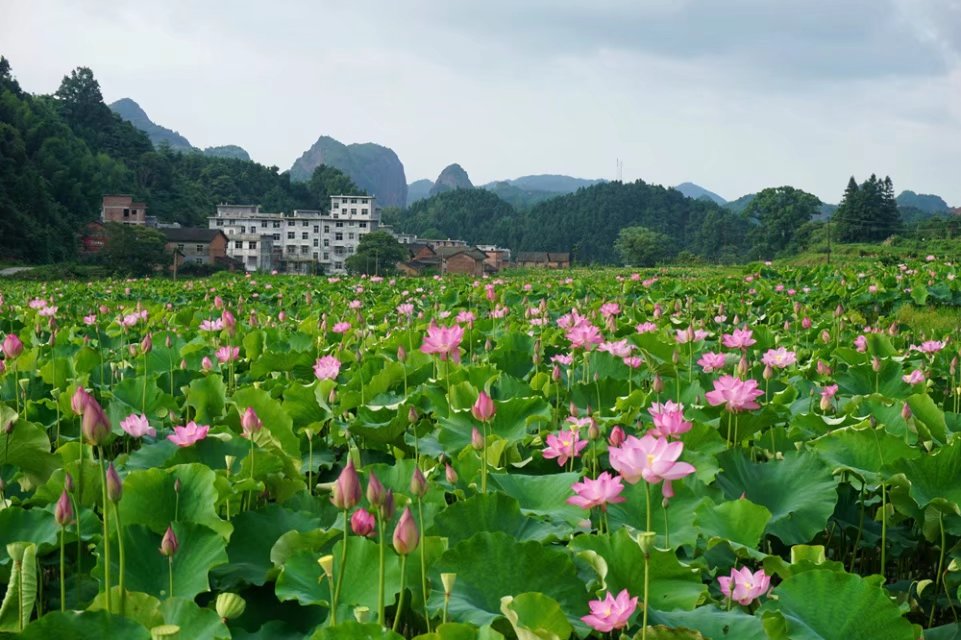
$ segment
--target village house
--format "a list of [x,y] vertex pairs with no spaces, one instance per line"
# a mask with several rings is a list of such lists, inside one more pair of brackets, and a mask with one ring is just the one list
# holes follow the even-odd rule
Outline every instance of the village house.
[[147,208],[144,202],[134,202],[132,196],[124,194],[114,195],[103,195],[101,213],[101,222],[114,222],[128,224],[146,225],[148,221],[146,212]]
[[194,228],[167,228],[161,230],[166,240],[166,249],[171,252],[176,252],[178,256],[176,263],[178,267],[182,265],[231,266],[227,253],[228,237],[221,231],[212,229]]
[[519,252],[513,266],[519,267],[561,269],[571,267],[571,254],[568,252],[544,252]]

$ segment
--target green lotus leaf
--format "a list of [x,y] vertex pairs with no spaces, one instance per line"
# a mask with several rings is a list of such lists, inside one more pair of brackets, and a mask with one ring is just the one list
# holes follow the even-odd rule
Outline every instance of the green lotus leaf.
[[[696,495],[686,478],[673,483],[675,495],[669,502],[666,509],[661,496],[661,485],[652,487],[651,526],[657,535],[656,544],[664,548],[671,546],[688,545],[692,546],[696,544],[699,533],[694,525],[696,512],[704,505],[710,502],[708,498]],[[625,484],[621,496],[625,498],[625,502],[608,506],[608,521],[613,531],[620,526],[628,526],[640,530],[646,529],[646,507],[645,484],[642,480],[635,485]],[[582,510],[586,517],[587,512]]]
[[293,530],[306,531],[317,529],[320,525],[320,518],[307,512],[295,511],[273,504],[262,510],[254,511],[244,511],[233,518],[234,532],[226,549],[229,560],[229,564],[216,570],[216,575],[228,588],[243,583],[261,585],[266,582],[273,567],[270,556],[273,546],[283,534]]
[[734,545],[756,550],[772,516],[771,512],[765,507],[744,499],[725,501],[717,505],[705,505],[698,509],[694,525],[710,540],[725,540]]
[[769,598],[761,608],[765,629],[772,640],[849,640],[853,638],[862,638],[874,640],[914,640],[921,637],[920,629],[903,617],[898,607],[876,581],[841,572],[825,571],[808,571],[791,576],[774,589],[775,598]]
[[414,640],[503,640],[504,636],[500,633],[488,625],[481,627],[469,624],[452,622],[447,622],[436,626],[432,632],[415,636]]
[[903,472],[910,483],[910,495],[922,510],[930,505],[945,513],[961,514],[961,485],[958,481],[961,476],[961,438],[956,438],[951,445],[938,449],[933,453],[911,460],[894,461],[892,469]]
[[12,562],[12,567],[4,598],[0,606],[0,632],[18,632],[23,630],[30,621],[38,595],[38,580],[37,547],[34,543],[14,542],[6,545],[6,551]]
[[939,445],[948,442],[947,427],[944,413],[927,394],[916,394],[907,398],[907,403],[911,410],[915,422],[924,426],[930,435]]
[[654,610],[649,614],[652,623],[665,625],[669,627],[688,629],[700,632],[703,636],[712,640],[767,640],[760,618],[736,609],[726,611],[719,609],[713,605],[706,605],[687,611],[676,611],[666,612]]
[[310,636],[310,640],[403,640],[402,636],[375,623],[361,624],[352,620],[333,626],[325,626]]
[[254,439],[257,445],[262,448],[275,447],[292,457],[296,462],[296,467],[299,472],[300,448],[299,439],[294,435],[292,427],[292,419],[287,413],[280,402],[274,399],[264,390],[251,387],[246,387],[237,390],[232,397],[232,402],[237,406],[238,414],[243,414],[247,407],[252,407],[262,422],[263,428],[256,434]]
[[217,375],[207,375],[191,381],[187,394],[186,407],[193,409],[191,419],[198,424],[210,424],[224,415],[226,388],[223,379]]
[[573,495],[571,488],[573,483],[580,481],[581,477],[579,473],[558,473],[540,476],[513,474],[490,474],[489,483],[497,486],[506,494],[516,499],[520,505],[521,512],[527,515],[545,516],[555,521],[576,524],[587,516],[583,509],[566,503],[567,498]]
[[501,611],[510,623],[514,630],[518,640],[567,640],[573,631],[560,606],[555,600],[541,593],[524,593],[514,597],[505,595],[501,600]]
[[147,629],[133,620],[110,614],[104,611],[62,612],[57,611],[46,615],[27,626],[19,637],[25,640],[46,640],[66,638],[73,640],[104,640],[110,638],[123,638],[123,640],[150,640],[151,636]]
[[465,500],[456,502],[436,515],[431,533],[448,538],[449,544],[453,546],[477,533],[485,531],[501,531],[520,541],[534,540],[544,541],[561,535],[566,529],[523,515],[517,500],[499,492],[485,494],[479,494]]
[[230,640],[231,632],[213,609],[199,607],[193,600],[183,597],[174,597],[165,599],[160,607],[160,611],[166,624],[173,624],[180,627],[181,638],[189,638],[193,640]]
[[[162,534],[170,523],[176,521],[202,524],[216,531],[226,539],[233,529],[232,524],[218,517],[217,508],[219,496],[215,486],[216,474],[210,468],[198,463],[173,466],[167,469],[151,469],[131,472],[124,478],[123,495],[118,505],[123,525],[144,524],[156,533]],[[179,497],[174,488],[177,479],[181,482]]]
[[444,596],[438,574],[443,573],[457,573],[457,579],[448,608],[449,620],[483,626],[501,617],[501,598],[517,593],[540,592],[559,603],[572,626],[580,633],[587,629],[579,618],[587,613],[587,599],[582,582],[578,579],[575,567],[568,554],[558,549],[544,546],[535,542],[519,542],[502,532],[483,532],[459,543],[446,551],[434,565],[431,582],[435,588],[430,597],[429,609],[437,616],[442,608]]
[[[164,623],[164,618],[160,611],[161,602],[157,597],[144,593],[127,590],[123,601],[122,615],[136,622],[149,629]],[[90,611],[106,611],[106,594],[102,590],[86,610]],[[120,598],[121,592],[119,586],[115,585],[111,588],[112,606],[115,614],[120,611]],[[116,575],[111,579],[116,581]]]
[[[642,594],[644,589],[644,555],[636,540],[623,527],[611,535],[586,535],[576,537],[570,544],[571,549],[577,551],[594,551],[606,561],[608,570],[605,580],[608,592],[615,594],[626,588],[632,596]],[[649,573],[650,585],[650,607],[667,611],[678,609],[691,610],[706,596],[707,587],[702,583],[697,569],[683,565],[677,559],[673,551],[666,551],[654,548],[651,553]]]
[[[207,527],[189,522],[176,522],[172,524],[180,546],[173,558],[174,595],[193,599],[198,593],[209,591],[208,575],[212,569],[228,561],[223,539],[218,533]],[[169,570],[168,559],[159,552],[162,535],[156,533],[144,525],[124,525],[124,539],[126,562],[126,589],[141,592],[163,599],[169,596]],[[119,549],[115,538],[111,538],[111,580],[116,581],[119,574]],[[98,559],[93,575],[102,580],[103,572],[102,543],[98,551]]]
[[[50,452],[50,439],[45,431],[40,425],[26,421],[21,418],[14,423],[12,432],[8,435],[0,434],[0,459],[3,463],[20,469],[34,486],[44,483],[60,465],[59,458]],[[0,404],[0,411],[5,412],[0,418],[0,427],[16,415],[9,407]]]
[[[43,509],[24,509],[17,507],[9,507],[0,511],[0,548],[6,548],[9,544],[17,542],[30,542],[36,545],[42,555],[48,552],[59,545],[60,528],[51,512]],[[7,554],[1,554],[0,559],[0,566],[6,566],[10,564],[12,558]]]
[[825,527],[838,499],[835,478],[814,453],[786,453],[783,459],[764,463],[754,463],[740,450],[726,452],[718,457],[724,470],[718,477],[717,483],[729,499],[737,499],[743,495],[753,503],[766,507],[772,514],[767,531],[787,544],[806,543]]
[[904,443],[904,441],[880,429],[856,429],[848,427],[835,430],[830,433],[815,440],[811,443],[822,459],[830,464],[835,472],[847,470],[853,471],[865,480],[876,481],[881,474],[882,467],[901,459],[914,459],[920,456],[920,451]]

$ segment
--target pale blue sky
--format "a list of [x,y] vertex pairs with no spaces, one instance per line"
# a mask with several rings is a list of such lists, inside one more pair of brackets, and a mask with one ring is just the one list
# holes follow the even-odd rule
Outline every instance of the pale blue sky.
[[897,188],[940,194],[957,207],[961,198],[961,0],[586,0],[393,1],[147,2],[0,0],[0,52],[10,59],[17,78],[28,92],[53,92],[67,71],[81,64],[92,67],[108,102],[124,97],[134,98],[156,123],[182,132],[196,147],[239,143],[258,161],[285,169],[323,133],[347,143],[372,141],[392,147],[405,165],[408,181],[435,176],[450,162],[460,162],[476,183],[534,173],[614,178],[617,157],[624,161],[624,177],[669,185],[691,180],[729,199],[769,186],[791,184],[836,203],[850,175],[891,174]]

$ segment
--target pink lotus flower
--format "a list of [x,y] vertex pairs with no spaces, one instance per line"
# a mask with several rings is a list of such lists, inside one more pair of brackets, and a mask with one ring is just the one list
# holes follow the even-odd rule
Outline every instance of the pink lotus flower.
[[922,370],[916,369],[910,373],[906,375],[902,376],[902,380],[906,383],[912,385],[919,384],[925,381],[925,376]]
[[735,329],[732,333],[723,335],[722,340],[724,346],[728,348],[737,349],[746,349],[756,343],[752,336],[753,336],[751,329]]
[[472,312],[468,311],[461,311],[456,317],[456,322],[463,324],[465,324],[469,327],[473,327],[476,317]]
[[867,349],[867,341],[865,335],[860,335],[854,340],[854,344],[858,352],[865,352]]
[[568,498],[567,503],[586,509],[598,507],[605,511],[607,505],[626,501],[620,495],[624,488],[620,476],[613,476],[607,471],[600,473],[597,479],[585,478],[581,481],[573,484],[572,489],[577,495]]
[[714,371],[722,369],[725,365],[725,356],[722,354],[711,352],[706,352],[697,360],[697,364],[700,365],[705,373],[710,373]]
[[222,319],[219,318],[214,320],[205,320],[201,322],[200,327],[200,331],[210,331],[217,332],[223,330],[223,324]]
[[654,427],[649,433],[657,437],[676,437],[691,430],[693,424],[684,420],[683,411],[683,404],[677,404],[671,401],[668,401],[662,404],[656,402],[647,410],[653,419]]
[[611,317],[619,315],[621,312],[620,305],[614,302],[608,302],[610,303],[605,303],[601,306],[600,311],[604,318]]
[[253,407],[247,407],[245,411],[241,417],[242,435],[248,439],[253,437],[253,435],[262,429],[263,425]]
[[608,438],[608,442],[611,447],[617,447],[621,445],[625,440],[626,436],[624,431],[622,427],[618,425],[612,428],[611,432]]
[[86,326],[91,326],[95,324],[97,319],[97,315],[91,314],[83,317],[83,321]]
[[571,343],[572,348],[583,348],[586,350],[590,350],[594,344],[601,343],[603,339],[599,329],[594,325],[589,323],[585,323],[574,326],[567,331],[566,337]]
[[572,458],[578,457],[581,451],[588,445],[588,441],[581,439],[578,431],[574,430],[563,430],[557,434],[549,434],[546,438],[547,447],[543,451],[543,457],[546,459],[557,459],[558,465],[562,467]]
[[320,358],[315,362],[314,369],[315,376],[320,380],[329,379],[335,379],[339,374],[341,363],[335,356],[328,355]]
[[820,396],[821,396],[819,405],[821,410],[825,412],[831,408],[833,399],[839,388],[837,384],[829,385],[823,387],[820,392]]
[[426,354],[437,354],[441,360],[445,361],[449,358],[456,362],[460,362],[460,352],[459,347],[463,339],[464,329],[456,324],[449,327],[439,326],[432,322],[428,329],[420,350]]
[[188,447],[206,438],[210,428],[209,425],[197,425],[193,420],[185,426],[174,426],[175,433],[167,436],[167,439],[181,447]]
[[635,329],[638,334],[641,334],[653,332],[657,330],[656,324],[649,322],[643,322],[636,325]]
[[705,397],[711,406],[725,405],[726,410],[737,412],[745,410],[758,409],[759,405],[754,400],[765,393],[758,389],[758,381],[751,379],[744,381],[729,375],[725,375],[714,381],[714,390],[706,393]]
[[642,479],[651,484],[666,481],[662,490],[666,498],[673,495],[671,481],[682,478],[695,472],[695,468],[690,464],[677,461],[683,451],[684,445],[681,441],[669,442],[666,438],[660,437],[656,438],[649,434],[639,439],[630,435],[621,446],[609,449],[611,466],[620,473],[624,480],[631,484],[635,484]]
[[624,628],[637,607],[638,597],[631,598],[629,592],[625,588],[615,598],[608,592],[603,600],[593,600],[589,602],[590,614],[581,618],[581,620],[597,631],[603,633],[608,633],[615,629]]
[[565,366],[570,366],[573,362],[573,356],[570,354],[559,354],[551,357],[551,362],[557,364]]
[[944,349],[946,345],[946,341],[932,341],[924,341],[920,346],[915,345],[911,345],[909,349],[911,351],[918,351],[927,354],[932,354]]
[[395,551],[401,555],[408,555],[417,548],[421,536],[408,504],[405,508],[395,528],[392,541]]
[[602,342],[598,347],[598,351],[607,352],[616,357],[623,358],[630,356],[634,348],[634,345],[629,343],[626,339],[614,342]]
[[635,369],[639,368],[643,365],[644,361],[641,357],[635,356],[629,356],[622,359],[625,365],[630,368]]
[[350,330],[351,326],[349,322],[339,322],[334,324],[332,331],[337,334],[343,334]]
[[770,577],[766,575],[763,569],[753,573],[746,566],[739,569],[732,569],[729,576],[718,577],[721,592],[727,598],[745,606],[767,593],[770,589]]
[[402,303],[396,307],[397,312],[401,315],[407,316],[408,318],[412,316],[414,312],[414,308],[413,304],[409,303]]
[[787,350],[783,346],[776,349],[771,349],[766,352],[762,358],[762,363],[774,369],[781,369],[795,364],[797,360],[795,352]]
[[24,346],[22,342],[16,334],[7,334],[4,339],[0,347],[6,359],[15,359],[23,352]]
[[235,346],[222,346],[216,352],[216,356],[219,363],[224,364],[232,361],[236,361],[239,357],[239,347]]
[[475,419],[481,422],[486,422],[492,419],[496,412],[496,407],[493,401],[489,395],[483,391],[481,391],[471,409],[472,414]]
[[146,435],[152,437],[156,437],[157,433],[155,429],[149,425],[147,418],[143,415],[132,414],[120,422],[120,426],[122,430],[132,437],[137,438],[141,438]]

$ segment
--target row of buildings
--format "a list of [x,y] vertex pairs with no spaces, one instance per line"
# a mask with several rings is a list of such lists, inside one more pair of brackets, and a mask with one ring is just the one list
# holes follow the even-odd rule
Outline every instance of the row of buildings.
[[93,223],[84,238],[84,249],[94,253],[102,245],[103,223],[110,222],[151,226],[159,229],[167,238],[167,246],[175,255],[175,265],[215,265],[255,272],[317,273],[346,274],[346,259],[356,253],[362,237],[375,230],[387,231],[408,248],[409,259],[396,267],[407,275],[458,273],[480,276],[511,266],[562,268],[571,266],[569,253],[519,253],[512,263],[510,250],[492,245],[470,245],[463,240],[425,239],[395,232],[389,227],[380,224],[380,213],[373,196],[332,195],[329,210],[294,210],[292,214],[263,212],[259,205],[222,204],[217,206],[215,214],[208,217],[208,228],[187,228],[159,223],[148,215],[145,203],[135,202],[130,195],[108,195],[103,198],[99,235]]

